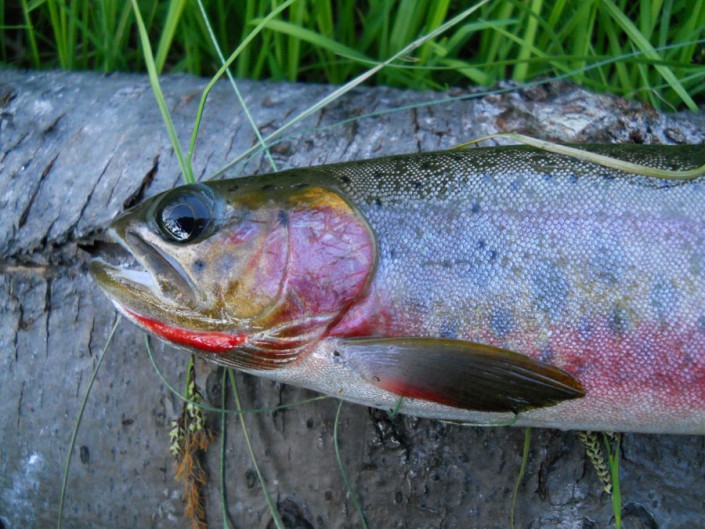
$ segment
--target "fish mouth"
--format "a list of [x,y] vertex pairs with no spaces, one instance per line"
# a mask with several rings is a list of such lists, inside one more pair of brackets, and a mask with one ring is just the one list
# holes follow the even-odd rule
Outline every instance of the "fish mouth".
[[109,231],[110,238],[119,244],[122,250],[118,258],[120,264],[111,264],[102,256],[93,259],[90,264],[90,272],[97,283],[121,312],[128,315],[132,313],[144,316],[150,316],[175,325],[182,325],[186,322],[198,323],[199,327],[204,324],[204,317],[197,311],[199,304],[199,298],[196,287],[178,262],[171,256],[149,242],[140,234],[128,229],[121,234],[112,227]]
[[[173,257],[167,254],[157,247],[152,245],[136,233],[127,232],[125,236],[126,245],[139,262],[143,265],[151,279],[150,287],[155,285],[163,299],[170,301],[175,305],[188,307],[192,309],[196,308],[197,302],[195,291],[195,286],[181,266]],[[143,279],[139,275],[137,279]]]

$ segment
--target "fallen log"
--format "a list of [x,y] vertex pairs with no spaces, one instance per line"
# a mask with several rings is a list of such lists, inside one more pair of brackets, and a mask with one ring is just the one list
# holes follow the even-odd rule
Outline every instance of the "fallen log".
[[[0,378],[0,527],[42,527],[56,524],[64,464],[83,396],[117,314],[86,273],[90,253],[105,242],[104,229],[112,218],[130,205],[181,182],[177,162],[145,76],[0,70]],[[555,83],[474,98],[472,92],[420,93],[379,88],[359,88],[298,124],[271,151],[279,169],[444,148],[499,130],[519,132],[553,140],[579,142],[700,143],[705,141],[704,114],[664,114],[620,98],[591,94],[571,84]],[[343,462],[371,527],[507,527],[513,489],[519,470],[524,434],[523,430],[468,428],[408,417],[391,418],[382,412],[346,404],[342,413],[339,435]],[[64,527],[185,527],[181,487],[173,478],[173,461],[169,452],[170,421],[178,415],[182,403],[165,387],[146,355],[143,334],[123,321],[109,347],[86,406],[73,453],[63,515]],[[331,399],[279,411],[245,416],[259,464],[288,527],[346,527],[359,525],[359,519],[339,472],[333,448],[333,426],[338,404]],[[622,491],[625,518],[636,527],[696,526],[703,519],[702,478],[705,468],[705,437],[629,435],[623,436]],[[516,511],[518,527],[610,527],[613,510],[575,432],[534,431],[526,475],[519,489]],[[234,414],[227,416],[224,461],[216,443],[205,462],[211,478],[205,491],[211,526],[221,526],[224,511],[235,527],[271,527],[271,519]],[[210,95],[194,161],[195,174],[202,179],[257,142],[228,84],[222,83]],[[239,86],[260,130],[271,132],[333,90],[326,86],[242,82]],[[188,138],[205,80],[171,75],[162,82],[180,137]],[[245,408],[267,408],[312,397],[313,393],[238,374]],[[156,361],[173,385],[183,391],[188,359],[185,353],[154,343]],[[200,363],[197,376],[211,406],[220,406],[220,371]],[[264,155],[246,160],[228,173],[228,177],[271,170]],[[220,464],[225,464],[225,493],[219,490]],[[209,413],[210,424],[220,431],[220,414]]]

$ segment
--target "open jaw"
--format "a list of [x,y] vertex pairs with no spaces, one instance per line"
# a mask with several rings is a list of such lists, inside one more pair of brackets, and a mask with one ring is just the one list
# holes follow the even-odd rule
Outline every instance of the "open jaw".
[[90,262],[90,271],[97,283],[108,296],[120,313],[146,330],[173,343],[209,352],[221,353],[229,351],[245,342],[246,335],[225,332],[233,323],[208,317],[199,311],[197,291],[179,264],[137,235],[127,234],[124,240],[113,232],[112,237],[143,267],[139,269],[111,264],[99,257]]
[[[118,257],[122,265],[116,265],[106,262],[101,256],[91,261],[91,272],[98,283],[110,298],[120,306],[142,313],[140,309],[144,305],[150,314],[155,310],[163,310],[167,308],[178,313],[190,309],[195,309],[196,299],[193,285],[179,264],[174,260],[136,234],[127,232],[124,238],[118,235],[115,230],[110,230],[111,239],[119,243],[123,250]],[[139,268],[132,266],[135,260]]]

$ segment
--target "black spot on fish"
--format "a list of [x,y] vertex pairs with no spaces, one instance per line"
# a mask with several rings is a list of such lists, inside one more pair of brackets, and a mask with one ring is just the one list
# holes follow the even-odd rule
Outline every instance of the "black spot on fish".
[[593,272],[599,280],[611,285],[616,285],[623,279],[625,271],[623,260],[620,250],[609,246],[600,246],[592,256],[591,263]]
[[486,244],[484,240],[482,239],[478,239],[480,240],[476,241],[475,246],[476,249],[481,250],[485,248]]
[[489,250],[487,253],[487,259],[489,263],[492,263],[497,259],[498,253],[496,250]]
[[205,267],[206,266],[204,261],[200,259],[198,259],[194,261],[193,266],[195,271],[197,272],[201,272]]
[[381,171],[377,169],[371,172],[372,179],[373,178],[379,180],[379,179],[383,179],[385,176],[384,172]]
[[288,224],[288,215],[286,211],[282,209],[281,211],[280,209],[277,215],[277,219],[278,223],[282,226],[287,226]]
[[415,189],[420,189],[422,186],[421,182],[415,180],[411,182],[412,187]]
[[517,192],[520,191],[523,186],[524,182],[523,179],[518,178],[514,180],[509,184],[509,190],[513,192]]
[[679,298],[679,294],[677,289],[670,280],[661,279],[656,281],[650,293],[650,303],[656,314],[660,320],[666,320],[675,312]]
[[705,254],[701,253],[695,253],[690,260],[690,269],[691,273],[697,277],[705,277]]
[[580,321],[578,325],[578,334],[580,339],[587,342],[591,341],[592,337],[593,325],[591,321],[587,318]]
[[494,334],[499,338],[503,338],[514,330],[514,317],[512,311],[506,308],[498,308],[490,315],[490,325]]
[[578,183],[579,179],[577,174],[575,173],[570,173],[567,178],[567,181],[572,184],[574,184]]
[[696,323],[696,327],[701,333],[705,334],[705,315],[701,315],[698,319]]
[[434,164],[428,160],[424,160],[419,164],[419,168],[424,171],[429,171],[434,169]]
[[481,211],[481,207],[479,203],[477,202],[473,202],[470,207],[471,212],[474,214],[476,214],[480,212]]
[[382,207],[383,205],[383,204],[382,200],[378,197],[376,197],[374,202],[377,207]]
[[563,271],[558,265],[549,261],[543,261],[538,264],[532,275],[532,283],[531,287],[537,308],[548,315],[552,319],[559,317],[565,307],[570,288],[570,284]]
[[427,265],[425,266],[435,267],[439,267],[449,269],[453,267],[454,263],[454,261],[449,259],[443,259],[445,260],[435,261],[429,261],[423,264]]
[[631,327],[631,318],[629,312],[624,306],[616,305],[609,314],[607,323],[609,328],[612,333],[619,337],[623,337],[628,332]]
[[350,184],[351,180],[348,176],[344,175],[342,175],[341,177],[340,175],[340,179],[343,183],[347,184]]
[[263,184],[260,189],[263,191],[269,191],[275,188],[273,184]]

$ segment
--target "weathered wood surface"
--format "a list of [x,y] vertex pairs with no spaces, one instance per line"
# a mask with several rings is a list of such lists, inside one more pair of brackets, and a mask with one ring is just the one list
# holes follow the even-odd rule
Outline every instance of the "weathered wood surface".
[[[82,397],[116,314],[86,274],[87,253],[112,217],[134,202],[181,182],[178,167],[145,76],[60,73],[27,73],[0,70],[0,487],[0,528],[55,526],[63,465]],[[343,119],[467,93],[436,94],[362,88],[297,126],[301,132],[274,149],[280,169],[446,147],[497,130],[511,130],[563,141],[705,142],[705,119],[702,114],[664,115],[616,98],[591,95],[570,85],[561,84],[472,100],[457,100],[370,117],[329,128]],[[390,420],[385,414],[350,405],[343,409],[340,433],[343,460],[372,527],[427,528],[508,527],[512,489],[520,468],[523,430],[465,428],[405,417]],[[122,322],[100,370],[78,434],[65,505],[64,527],[184,527],[180,487],[174,480],[168,446],[169,423],[181,405],[162,384],[146,356],[142,333]],[[246,416],[258,459],[273,495],[292,527],[340,528],[360,526],[336,465],[332,435],[337,402],[330,400],[275,413]],[[705,526],[705,437],[625,435],[621,482],[626,527],[667,528]],[[517,528],[606,528],[614,525],[610,500],[603,492],[574,432],[534,431],[526,476],[518,491]],[[227,84],[220,84],[211,95],[195,159],[196,175],[207,175],[255,142],[254,136]],[[235,417],[227,422],[226,455],[227,510],[235,528],[272,527]],[[329,87],[242,82],[242,90],[260,128],[270,132],[333,89]],[[205,80],[182,76],[164,78],[164,88],[180,134],[187,138]],[[246,407],[270,406],[309,397],[309,392],[247,377],[239,377]],[[219,453],[216,445],[206,461],[212,476],[207,495],[211,527],[223,527],[218,483]],[[158,346],[154,353],[169,379],[182,389],[187,359],[182,352]],[[259,156],[231,175],[267,170],[267,164]],[[218,403],[217,373],[209,378],[208,393]],[[204,386],[210,367],[199,366],[199,378]]]

